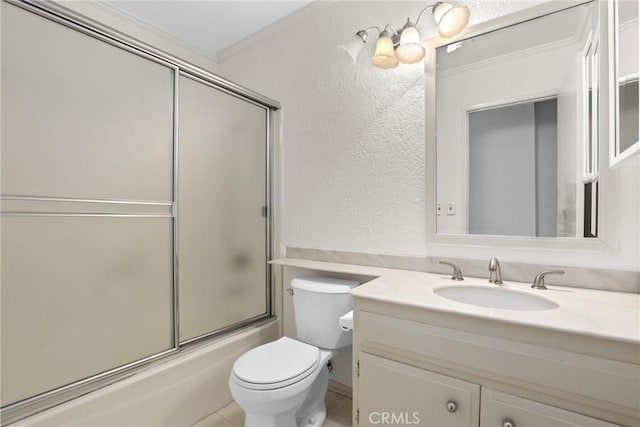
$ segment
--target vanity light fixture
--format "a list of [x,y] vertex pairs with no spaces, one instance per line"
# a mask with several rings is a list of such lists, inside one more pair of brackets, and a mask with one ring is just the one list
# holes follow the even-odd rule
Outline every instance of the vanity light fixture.
[[339,46],[347,52],[355,63],[359,54],[368,40],[368,31],[377,30],[378,37],[374,53],[371,59],[372,65],[378,68],[388,69],[397,67],[398,63],[411,64],[419,62],[425,57],[426,51],[422,44],[420,35],[416,27],[425,12],[431,10],[440,36],[444,38],[451,38],[462,32],[469,20],[469,9],[463,5],[456,5],[445,2],[438,2],[424,8],[420,13],[413,24],[408,17],[406,23],[399,33],[392,26],[388,25],[381,29],[375,25],[364,30],[360,30],[344,44]]

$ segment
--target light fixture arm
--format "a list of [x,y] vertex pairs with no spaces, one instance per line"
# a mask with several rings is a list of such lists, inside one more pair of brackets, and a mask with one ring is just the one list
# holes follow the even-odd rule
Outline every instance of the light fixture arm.
[[389,29],[393,32],[393,37],[398,37],[399,35],[398,31],[391,25],[390,24],[386,24],[384,28],[385,32],[388,28]]
[[392,40],[394,46],[395,48],[399,44],[400,38],[400,34],[392,25],[388,24],[386,24],[384,28],[383,34],[385,32],[386,32]]
[[360,37],[364,43],[366,43],[368,39],[368,32],[372,30],[377,30],[378,34],[382,34],[382,30],[378,27],[376,26],[372,26],[366,29],[360,30],[355,34]]
[[420,20],[426,11],[430,9],[434,9],[434,7],[439,3],[435,3],[433,4],[428,6],[423,9],[418,16],[415,22],[415,23],[416,28]]

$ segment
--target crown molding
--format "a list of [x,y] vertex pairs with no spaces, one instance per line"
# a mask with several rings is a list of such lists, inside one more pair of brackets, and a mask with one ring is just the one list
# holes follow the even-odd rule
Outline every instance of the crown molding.
[[78,1],[52,0],[59,7],[104,25],[117,32],[137,40],[145,44],[166,52],[174,56],[213,72],[217,72],[217,55],[194,46],[175,36],[149,23],[138,18],[110,2],[102,0],[82,0]]
[[328,1],[316,0],[301,8],[265,27],[255,32],[235,43],[223,49],[216,53],[218,63],[221,63],[251,48],[256,42],[269,37],[277,33],[283,33],[292,26],[304,21],[311,16],[317,14],[338,4],[343,3],[340,1]]

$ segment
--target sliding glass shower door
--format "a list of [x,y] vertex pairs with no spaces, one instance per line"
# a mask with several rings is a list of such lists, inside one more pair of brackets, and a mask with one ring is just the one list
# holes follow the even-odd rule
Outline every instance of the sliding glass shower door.
[[158,53],[153,54],[63,17],[28,3],[1,1],[2,80],[0,253],[1,333],[0,351],[2,423],[11,422],[124,377],[144,364],[179,351],[184,344],[228,331],[270,315],[268,194],[270,117],[273,106],[252,101],[251,92]]
[[178,264],[180,341],[185,342],[266,313],[267,308],[266,275],[267,242],[266,225],[267,188],[266,184],[267,146],[266,142],[268,110],[263,106],[239,98],[198,79],[182,75],[179,84],[179,114],[180,118],[178,156]]
[[161,61],[133,53],[4,2],[2,6],[2,107],[1,184],[2,202],[1,234],[2,405],[5,406],[175,348],[173,321],[172,194],[174,79],[176,70]]

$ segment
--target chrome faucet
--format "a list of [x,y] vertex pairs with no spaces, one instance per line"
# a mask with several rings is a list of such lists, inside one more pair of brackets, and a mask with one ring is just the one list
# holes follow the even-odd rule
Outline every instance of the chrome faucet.
[[551,270],[549,271],[545,271],[540,273],[535,276],[533,283],[530,288],[543,290],[548,288],[545,286],[545,282],[544,280],[546,275],[551,274],[559,274],[561,275],[565,273],[563,270]]
[[503,282],[501,276],[500,264],[497,258],[494,257],[490,259],[488,268],[489,268],[490,275],[489,279],[489,283],[500,284],[504,283]]

